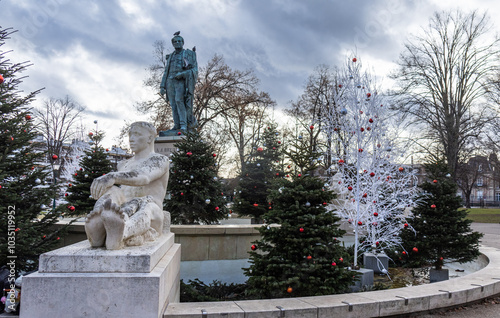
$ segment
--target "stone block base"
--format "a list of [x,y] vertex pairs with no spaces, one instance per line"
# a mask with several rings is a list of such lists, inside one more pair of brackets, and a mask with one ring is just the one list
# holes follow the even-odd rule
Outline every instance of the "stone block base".
[[131,317],[160,318],[169,302],[180,302],[180,259],[181,253],[180,244],[172,244],[168,250],[150,272],[106,272],[102,273],[94,272],[37,272],[23,278],[21,317],[48,317],[52,318],[81,317]]
[[449,270],[447,269],[442,269],[438,270],[433,268],[431,269],[430,270],[430,283],[438,282],[448,280],[449,278]]
[[385,273],[381,270],[386,269],[388,272],[389,266],[389,258],[386,254],[382,254],[364,253],[363,256],[363,260],[364,268],[373,270],[375,274],[387,274]]
[[349,287],[351,288],[351,292],[357,292],[364,288],[373,286],[374,282],[374,274],[373,270],[364,268],[362,268],[358,270],[353,270],[353,272],[357,272],[359,276],[358,279],[353,286]]

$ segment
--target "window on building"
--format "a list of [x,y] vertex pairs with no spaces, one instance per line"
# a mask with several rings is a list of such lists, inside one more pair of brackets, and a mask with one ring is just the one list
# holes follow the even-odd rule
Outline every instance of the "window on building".
[[483,199],[483,191],[477,191],[477,199],[479,200]]
[[496,201],[500,201],[500,192],[499,192],[497,193],[496,194]]
[[479,186],[483,186],[483,178],[481,177],[480,176],[477,180],[476,185]]

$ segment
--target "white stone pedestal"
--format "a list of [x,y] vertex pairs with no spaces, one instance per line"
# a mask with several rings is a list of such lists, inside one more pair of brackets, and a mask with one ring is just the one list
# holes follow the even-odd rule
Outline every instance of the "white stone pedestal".
[[180,294],[179,278],[180,274],[180,244],[174,244],[174,233],[167,233],[155,241],[136,247],[126,247],[122,250],[108,251],[102,248],[91,248],[87,240],[41,255],[40,260],[39,271],[23,278],[21,317],[59,318],[78,317],[133,317],[160,318],[169,302],[179,302]]
[[156,137],[154,144],[154,148],[156,153],[162,154],[168,157],[173,153],[176,152],[176,143],[182,141],[185,137],[185,135],[182,135],[178,136]]
[[383,273],[383,269],[389,270],[389,257],[385,254],[381,253],[379,254],[369,253],[367,252],[363,254],[363,260],[364,268],[373,270],[375,274],[387,274],[387,272]]

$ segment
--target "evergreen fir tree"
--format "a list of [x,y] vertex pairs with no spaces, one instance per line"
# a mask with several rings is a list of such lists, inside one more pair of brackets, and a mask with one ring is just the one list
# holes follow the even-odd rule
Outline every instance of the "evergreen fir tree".
[[216,167],[216,155],[210,145],[202,140],[198,133],[194,132],[186,134],[186,138],[176,144],[178,150],[171,157],[172,163],[170,169],[169,183],[168,187],[171,198],[165,201],[165,209],[171,213],[171,219],[173,224],[192,224],[201,223],[210,224],[226,217],[228,213],[226,196],[223,191],[223,185],[217,176]]
[[[43,185],[44,179],[49,178],[52,173],[51,169],[43,164],[47,155],[51,159],[51,155],[43,151],[44,146],[34,142],[36,133],[31,117],[29,104],[33,101],[38,91],[33,92],[23,95],[18,87],[22,82],[21,72],[27,69],[29,63],[14,63],[7,59],[7,52],[0,49],[0,109],[1,113],[0,128],[0,203],[0,255],[0,261],[1,265],[10,264],[16,264],[12,267],[17,273],[37,269],[39,255],[54,248],[58,243],[60,232],[54,231],[52,225],[57,222],[60,213],[50,212],[44,215],[41,213],[45,206],[50,206],[55,194],[54,186]],[[6,42],[15,31],[11,29],[0,29],[0,48],[2,49]]]
[[61,210],[66,212],[64,214],[76,216],[76,215],[83,216],[88,214],[93,208],[95,204],[95,200],[91,198],[90,189],[92,183],[94,179],[103,175],[111,171],[112,164],[108,158],[106,152],[101,145],[101,142],[104,137],[104,133],[96,131],[89,133],[90,142],[92,145],[90,149],[85,151],[85,155],[79,160],[80,168],[74,172],[73,181],[68,184],[67,194],[66,199],[68,203],[66,205],[58,207]]
[[306,162],[306,166],[298,166],[302,172],[291,178],[281,178],[274,181],[268,199],[272,204],[272,209],[263,215],[265,225],[258,229],[262,238],[255,242],[250,253],[250,267],[245,269],[245,273],[248,277],[248,294],[263,298],[296,297],[303,296],[324,295],[345,292],[354,280],[352,272],[348,270],[349,258],[347,251],[341,246],[336,238],[341,236],[346,232],[338,228],[336,222],[340,220],[335,214],[326,210],[326,205],[332,201],[335,196],[333,192],[324,188],[324,181],[309,174],[314,164],[312,147],[303,147],[312,151],[296,151],[291,160],[295,163]]
[[262,137],[257,139],[251,152],[247,162],[243,168],[239,178],[236,197],[235,195],[233,210],[240,215],[251,216],[256,219],[260,219],[262,215],[268,211],[270,205],[267,199],[269,189],[273,179],[285,177],[282,169],[281,169],[283,157],[282,144],[279,138],[279,133],[277,130],[277,124],[273,123],[269,123],[262,133]]
[[467,211],[458,209],[462,206],[462,200],[457,194],[457,186],[451,178],[446,163],[440,162],[425,164],[425,170],[429,180],[419,186],[424,191],[419,199],[418,204],[413,210],[413,215],[409,222],[413,227],[414,231],[407,229],[403,231],[401,235],[410,266],[423,266],[431,264],[437,269],[441,269],[445,262],[467,262],[473,260],[479,255],[478,244],[482,234],[472,231],[470,227],[472,221],[466,219]]

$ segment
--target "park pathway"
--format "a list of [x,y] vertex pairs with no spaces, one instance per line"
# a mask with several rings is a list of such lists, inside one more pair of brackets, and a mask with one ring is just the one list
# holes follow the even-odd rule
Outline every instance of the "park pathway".
[[[487,318],[496,318],[500,317],[500,295],[496,297],[490,298],[487,300],[477,304],[465,306],[442,312],[437,312],[430,314],[417,315],[413,317],[426,318],[435,318],[439,317],[456,318],[472,318],[476,317]],[[493,247],[500,248],[500,224],[488,223],[472,223],[472,230],[485,234],[481,240],[482,245]]]

